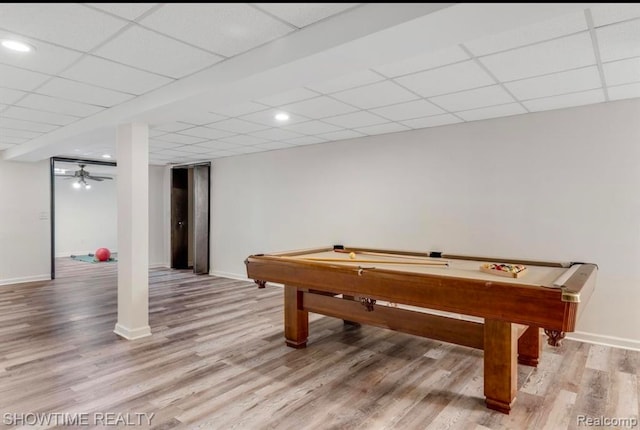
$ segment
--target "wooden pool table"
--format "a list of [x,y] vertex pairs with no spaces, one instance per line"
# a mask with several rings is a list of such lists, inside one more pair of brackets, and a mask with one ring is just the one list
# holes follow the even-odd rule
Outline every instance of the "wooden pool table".
[[[466,256],[357,248],[337,246],[269,254],[250,255],[245,261],[248,276],[262,288],[268,282],[284,284],[284,316],[286,345],[295,348],[306,347],[308,335],[308,311],[339,318],[351,323],[362,323],[484,350],[484,393],[487,407],[505,413],[509,412],[515,400],[517,388],[517,363],[537,366],[540,355],[540,328],[544,329],[552,346],[559,346],[565,332],[574,331],[577,319],[595,288],[597,269],[596,264],[549,262]],[[527,268],[517,278],[480,271],[480,266],[491,263],[518,264]],[[451,317],[432,312],[428,310],[457,314]],[[460,318],[460,315],[480,318]]]

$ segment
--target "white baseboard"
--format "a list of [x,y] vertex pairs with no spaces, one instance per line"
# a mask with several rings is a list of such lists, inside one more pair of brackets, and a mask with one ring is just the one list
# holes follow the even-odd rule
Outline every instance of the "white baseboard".
[[251,281],[253,280],[249,278],[244,275],[240,275],[233,273],[228,272],[214,271],[213,270],[209,272],[209,275],[233,279],[238,280]]
[[636,340],[611,336],[601,335],[591,333],[579,332],[573,332],[571,333],[567,333],[566,338],[569,339],[594,344],[636,351],[640,351],[640,341]]
[[125,327],[118,323],[115,326],[114,333],[128,340],[133,340],[149,336],[151,335],[151,331],[149,326],[140,327],[135,329],[130,329]]
[[169,268],[169,265],[166,263],[150,263],[149,266],[150,269],[161,268]]
[[24,283],[28,282],[45,281],[51,280],[51,274],[43,274],[41,275],[37,275],[33,276],[23,277],[4,279],[0,279],[0,286],[14,284]]

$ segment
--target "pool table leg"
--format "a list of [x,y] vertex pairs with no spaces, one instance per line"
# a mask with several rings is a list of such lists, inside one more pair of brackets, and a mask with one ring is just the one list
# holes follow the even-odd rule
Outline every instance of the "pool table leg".
[[529,326],[526,330],[520,337],[518,341],[518,363],[529,366],[536,367],[538,365],[541,352],[540,328],[535,326]]
[[285,285],[284,292],[284,303],[285,333],[286,346],[297,348],[302,348],[306,347],[308,336],[308,324],[309,326],[308,312],[303,310],[303,292],[294,286]]
[[515,399],[517,388],[517,350],[518,334],[516,326],[511,323],[497,320],[485,319],[484,326],[484,387],[485,401],[488,408],[508,414]]

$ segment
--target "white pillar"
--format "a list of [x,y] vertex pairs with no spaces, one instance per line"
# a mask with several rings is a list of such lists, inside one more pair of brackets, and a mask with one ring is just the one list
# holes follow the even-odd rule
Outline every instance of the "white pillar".
[[119,125],[117,135],[117,173],[118,237],[118,318],[114,332],[123,337],[131,340],[151,335],[148,321],[149,306],[148,302],[149,266],[149,224],[148,215],[149,209],[148,128],[146,124],[134,124]]

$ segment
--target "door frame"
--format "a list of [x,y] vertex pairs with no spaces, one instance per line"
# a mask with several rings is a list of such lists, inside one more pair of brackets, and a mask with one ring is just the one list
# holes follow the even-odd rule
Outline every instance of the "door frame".
[[116,161],[109,161],[85,159],[66,157],[51,157],[50,160],[50,233],[50,254],[51,280],[55,279],[55,175],[55,162],[65,162],[78,164],[78,163],[98,165],[109,166],[117,166]]

